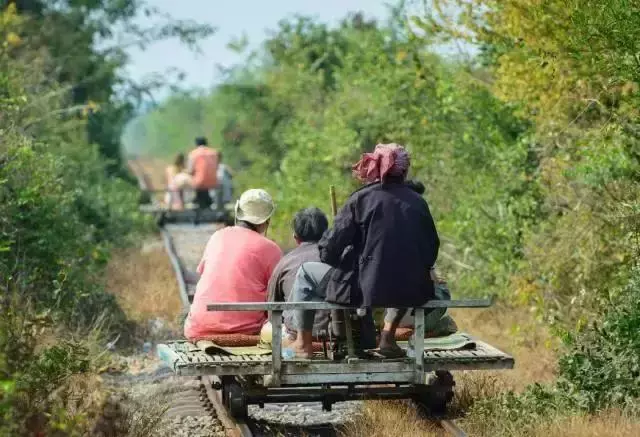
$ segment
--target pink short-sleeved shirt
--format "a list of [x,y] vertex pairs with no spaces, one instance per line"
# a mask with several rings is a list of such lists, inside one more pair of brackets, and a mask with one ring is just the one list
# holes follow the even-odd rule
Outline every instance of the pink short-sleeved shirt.
[[203,339],[212,334],[225,334],[232,333],[255,334],[259,332],[267,317],[265,312],[208,312],[206,306],[211,303],[234,302],[265,302],[267,298],[267,285],[275,266],[283,255],[276,243],[249,229],[234,226],[222,229],[214,233],[208,242],[197,270],[201,277],[198,283],[184,330],[185,337],[191,340]]

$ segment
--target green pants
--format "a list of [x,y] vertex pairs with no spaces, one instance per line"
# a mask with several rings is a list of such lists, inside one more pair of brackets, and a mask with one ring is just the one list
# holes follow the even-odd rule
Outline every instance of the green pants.
[[[425,311],[425,333],[429,333],[436,336],[445,336],[457,332],[457,327],[454,320],[446,312],[446,308],[438,308]],[[379,325],[381,321],[390,322],[397,318],[402,317],[399,327],[413,327],[413,314],[408,314],[408,311],[403,309],[389,308],[385,309],[374,309],[374,318]],[[437,284],[435,287],[435,296],[436,300],[451,300],[450,292],[446,284]]]

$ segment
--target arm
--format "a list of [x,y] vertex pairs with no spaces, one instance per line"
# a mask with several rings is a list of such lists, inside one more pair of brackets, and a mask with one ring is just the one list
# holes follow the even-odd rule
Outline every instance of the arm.
[[335,218],[333,227],[326,232],[318,244],[321,261],[334,267],[338,267],[341,256],[347,246],[351,245],[354,238],[358,227],[355,221],[352,201],[348,201],[340,210]]

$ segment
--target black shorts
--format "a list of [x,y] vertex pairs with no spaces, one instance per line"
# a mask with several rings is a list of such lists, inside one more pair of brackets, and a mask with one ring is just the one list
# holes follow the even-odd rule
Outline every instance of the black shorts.
[[210,208],[213,202],[209,194],[209,190],[196,190],[195,193],[195,202],[198,208],[203,209],[205,209]]

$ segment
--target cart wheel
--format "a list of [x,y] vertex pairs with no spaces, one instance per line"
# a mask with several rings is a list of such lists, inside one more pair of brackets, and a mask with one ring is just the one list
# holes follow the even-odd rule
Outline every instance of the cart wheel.
[[421,386],[418,394],[414,397],[414,401],[421,407],[426,409],[431,413],[437,415],[441,415],[445,413],[448,405],[454,396],[453,389],[455,383],[450,372],[446,371],[436,371],[434,380],[429,384]]
[[223,386],[223,397],[225,406],[228,410],[231,416],[237,419],[243,419],[247,417],[248,413],[248,406],[241,386],[235,381],[225,383]]
[[323,399],[322,402],[322,410],[327,412],[331,412],[332,410],[332,402],[326,399]]

